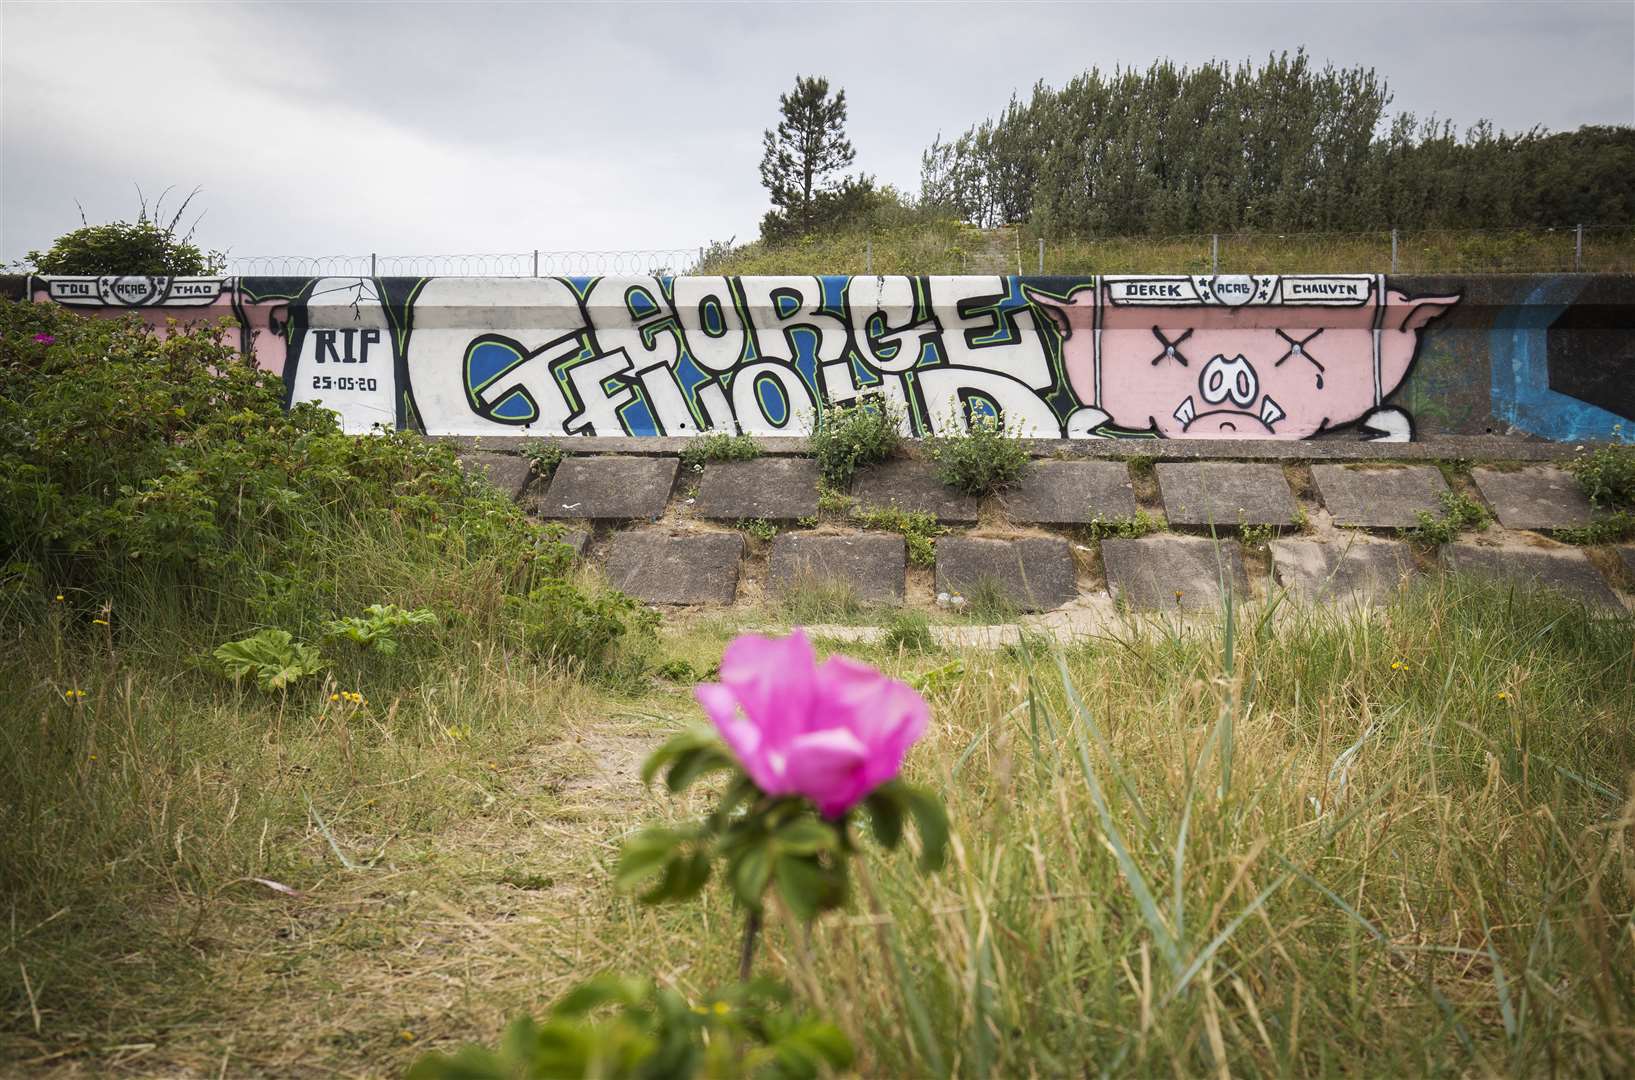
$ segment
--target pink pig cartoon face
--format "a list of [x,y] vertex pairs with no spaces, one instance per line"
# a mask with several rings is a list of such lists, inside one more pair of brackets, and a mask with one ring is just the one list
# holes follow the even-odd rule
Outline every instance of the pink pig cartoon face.
[[1084,333],[1089,296],[1080,293],[1071,304],[1046,303],[1066,331],[1065,368],[1077,395],[1121,428],[1152,431],[1169,438],[1303,438],[1360,420],[1371,437],[1406,440],[1412,432],[1406,413],[1383,406],[1412,365],[1421,328],[1458,301],[1458,297],[1413,297],[1387,288],[1379,276],[1302,278],[1267,276],[1249,278],[1105,278],[1097,290],[1096,334]]

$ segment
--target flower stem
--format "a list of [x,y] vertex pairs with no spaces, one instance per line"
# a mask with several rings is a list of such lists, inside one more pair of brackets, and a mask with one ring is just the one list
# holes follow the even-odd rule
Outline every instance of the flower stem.
[[739,982],[748,982],[751,972],[757,939],[762,923],[762,915],[760,911],[751,909],[747,915],[740,957],[739,972]]

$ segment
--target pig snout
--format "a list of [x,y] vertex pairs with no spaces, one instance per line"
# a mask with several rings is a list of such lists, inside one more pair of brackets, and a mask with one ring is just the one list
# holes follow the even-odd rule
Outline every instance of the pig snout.
[[[1255,367],[1240,354],[1229,360],[1218,354],[1199,372],[1198,393],[1206,404],[1217,408],[1200,411],[1191,395],[1180,403],[1172,415],[1182,426],[1182,432],[1191,433],[1197,427],[1199,434],[1239,434],[1253,430],[1256,423],[1267,434],[1275,434],[1275,424],[1287,414],[1270,395],[1260,396],[1260,379]],[[1258,399],[1260,403],[1259,409],[1250,409]]]
[[1258,394],[1259,380],[1255,368],[1240,354],[1230,361],[1218,355],[1208,363],[1200,374],[1199,383],[1200,395],[1211,404],[1219,404],[1229,398],[1240,407],[1248,407]]

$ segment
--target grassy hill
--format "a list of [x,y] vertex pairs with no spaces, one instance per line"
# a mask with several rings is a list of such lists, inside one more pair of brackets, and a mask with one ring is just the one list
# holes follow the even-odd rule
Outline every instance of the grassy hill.
[[[1023,227],[987,231],[952,220],[809,236],[787,244],[755,243],[710,251],[697,272],[713,274],[899,274],[1040,273],[1040,236]],[[1571,230],[1435,231],[1398,233],[1396,271],[1400,273],[1503,273],[1572,271],[1576,265],[1590,272],[1635,272],[1635,228],[1585,228],[1581,259],[1575,263],[1575,233]],[[1370,233],[1222,234],[1216,239],[1220,272],[1386,273],[1393,269],[1391,232]],[[1214,265],[1210,234],[1175,236],[1044,239],[1044,273],[1066,275],[1114,273],[1208,273]]]

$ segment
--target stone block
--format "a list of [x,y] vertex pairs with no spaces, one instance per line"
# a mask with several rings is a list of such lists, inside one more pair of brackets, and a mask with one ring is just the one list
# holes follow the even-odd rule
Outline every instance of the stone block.
[[986,539],[963,536],[940,537],[936,545],[935,587],[938,591],[968,595],[984,582],[993,586],[1019,611],[1042,611],[1057,608],[1077,596],[1074,562],[1068,542],[1056,538]]
[[1171,525],[1215,526],[1219,528],[1235,528],[1241,525],[1291,526],[1295,521],[1296,505],[1280,467],[1273,464],[1239,463],[1165,462],[1155,466],[1167,518]]
[[929,463],[910,460],[896,460],[859,471],[854,479],[852,492],[864,510],[893,508],[930,513],[943,524],[974,524],[978,519],[979,498],[961,493],[940,483]]
[[1590,524],[1594,517],[1592,508],[1576,479],[1564,470],[1551,466],[1532,466],[1515,471],[1503,471],[1479,467],[1472,470],[1472,478],[1483,497],[1493,509],[1500,523],[1507,528],[1541,530],[1579,527]]
[[1236,541],[1174,535],[1165,535],[1136,539],[1108,538],[1100,542],[1108,586],[1114,598],[1136,609],[1191,612],[1216,609],[1222,604],[1222,582],[1239,597],[1249,596],[1247,578],[1239,545]]
[[1630,587],[1630,591],[1635,592],[1635,546],[1622,546],[1615,549],[1622,563],[1626,582]]
[[1127,468],[1123,462],[1043,460],[1034,462],[1016,485],[1000,492],[998,498],[1012,520],[1022,523],[1064,525],[1116,520],[1135,516],[1138,508]]
[[695,508],[701,516],[716,520],[764,519],[770,521],[790,521],[816,516],[818,509],[818,491],[819,472],[815,459],[795,457],[765,457],[747,461],[714,462],[706,464],[699,486]]
[[664,532],[636,530],[616,533],[612,538],[603,570],[612,586],[646,603],[679,605],[731,604],[735,597],[744,545],[743,535],[735,532],[688,533],[673,535]]
[[469,452],[456,455],[462,471],[485,477],[488,481],[513,498],[519,498],[532,476],[532,462],[527,458],[519,455],[479,452]]
[[901,603],[905,595],[906,547],[902,535],[878,532],[835,535],[798,532],[780,533],[773,541],[769,557],[769,582],[775,590],[786,590],[806,579],[843,582],[851,587],[860,600],[870,603]]
[[1414,569],[1414,562],[1406,546],[1399,542],[1368,542],[1355,536],[1328,543],[1309,540],[1277,540],[1270,543],[1275,578],[1294,598],[1308,602],[1351,599],[1373,602],[1385,599]]
[[1493,578],[1518,585],[1551,590],[1601,610],[1623,610],[1622,605],[1599,571],[1583,552],[1573,548],[1543,549],[1498,548],[1468,544],[1451,544],[1443,547],[1441,555],[1444,566],[1459,572]]
[[627,521],[657,518],[663,514],[673,487],[679,463],[675,457],[608,456],[570,457],[562,461],[545,493],[536,500],[535,513],[544,518]]
[[1443,511],[1441,496],[1449,489],[1440,471],[1432,466],[1412,466],[1396,468],[1319,464],[1312,467],[1313,477],[1324,504],[1332,516],[1336,525],[1369,528],[1411,528],[1418,524],[1418,511],[1424,511],[1440,517]]

